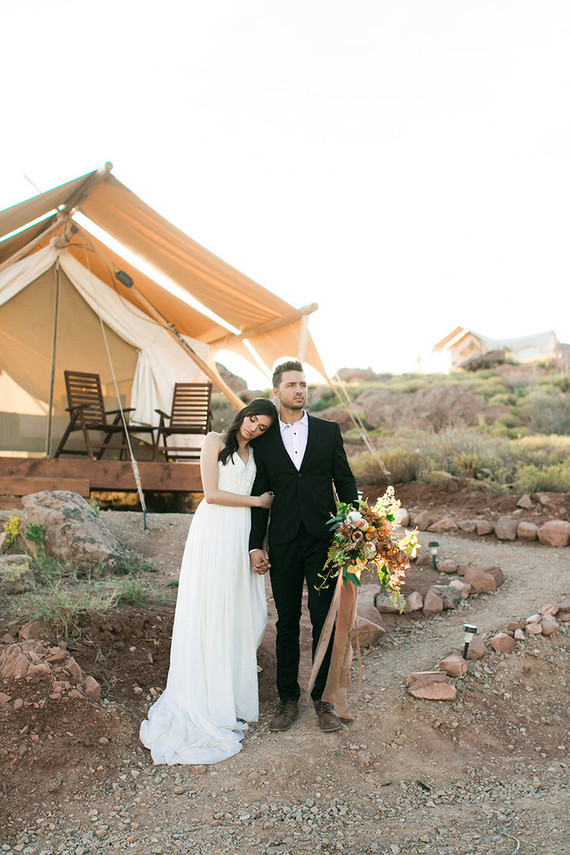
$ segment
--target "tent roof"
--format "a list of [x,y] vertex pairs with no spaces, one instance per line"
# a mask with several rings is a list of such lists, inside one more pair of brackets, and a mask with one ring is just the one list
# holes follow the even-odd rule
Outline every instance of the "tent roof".
[[[159,215],[110,173],[111,163],[105,169],[89,173],[68,183],[0,212],[0,236],[9,235],[0,245],[0,265],[7,265],[13,257],[20,258],[46,242],[56,229],[61,236],[69,226],[71,215],[78,210],[138,257],[149,264],[226,323],[240,331],[235,336],[222,325],[175,296],[82,228],[66,246],[74,258],[132,303],[143,309],[137,290],[181,333],[214,345],[214,349],[233,350],[256,364],[242,340],[246,337],[262,360],[270,365],[281,355],[299,355],[326,378],[326,372],[311,337],[306,332],[302,318],[317,308],[314,304],[298,310],[214,255]],[[135,282],[137,289],[126,289],[113,277],[118,268],[127,272]],[[55,209],[58,213],[14,235],[14,231]]]

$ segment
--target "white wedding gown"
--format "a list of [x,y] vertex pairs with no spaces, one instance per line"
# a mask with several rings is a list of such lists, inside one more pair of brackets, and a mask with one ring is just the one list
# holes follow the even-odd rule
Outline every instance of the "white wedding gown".
[[[165,691],[151,708],[140,728],[140,740],[151,752],[154,764],[213,764],[239,753],[247,721],[258,721],[258,693],[256,652],[267,625],[267,611],[264,578],[251,570],[248,545],[250,526],[250,508],[232,507],[206,503],[203,499],[197,510],[191,525],[182,562],[173,631],[169,674]],[[218,489],[245,495],[250,494],[256,471],[251,448],[247,465],[236,454],[224,465],[218,463]]]

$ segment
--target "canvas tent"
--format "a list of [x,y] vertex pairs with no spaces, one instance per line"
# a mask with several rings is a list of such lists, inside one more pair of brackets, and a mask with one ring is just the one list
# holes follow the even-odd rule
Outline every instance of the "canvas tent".
[[[109,405],[114,404],[116,379],[122,403],[136,408],[132,418],[145,423],[157,423],[156,408],[169,409],[174,383],[210,379],[238,408],[240,400],[225,384],[215,368],[215,352],[229,349],[257,364],[245,343],[246,339],[262,361],[270,366],[281,354],[297,355],[327,377],[306,325],[314,305],[297,310],[213,255],[152,210],[111,174],[110,165],[1,212],[0,217],[0,309],[0,448],[5,452],[42,452],[50,435],[52,452],[66,423],[63,369],[99,372]],[[72,218],[79,211],[133,254],[219,317],[217,321],[165,288]]]

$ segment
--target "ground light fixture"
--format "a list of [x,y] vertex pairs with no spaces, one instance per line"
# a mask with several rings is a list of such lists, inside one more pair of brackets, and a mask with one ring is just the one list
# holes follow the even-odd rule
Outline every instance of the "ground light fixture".
[[463,658],[467,659],[468,652],[469,646],[474,637],[477,632],[477,626],[469,624],[464,624],[463,629],[464,646],[463,651]]
[[433,568],[436,572],[437,568],[437,552],[440,544],[436,541],[432,541],[428,543],[428,544],[432,557]]

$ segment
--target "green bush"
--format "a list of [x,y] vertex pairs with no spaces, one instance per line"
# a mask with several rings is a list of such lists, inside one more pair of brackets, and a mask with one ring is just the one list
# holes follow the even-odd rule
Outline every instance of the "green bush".
[[56,582],[40,592],[35,592],[27,595],[22,605],[31,616],[50,625],[58,637],[72,638],[80,635],[80,619],[85,614],[107,612],[116,602],[114,593],[105,593],[82,589],[73,590]]
[[523,406],[523,413],[530,428],[534,433],[570,435],[570,395],[557,387],[541,385],[530,392]]
[[542,467],[531,464],[523,465],[518,469],[515,489],[521,493],[528,493],[544,491],[551,492],[570,492],[570,459],[560,463]]

